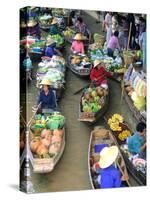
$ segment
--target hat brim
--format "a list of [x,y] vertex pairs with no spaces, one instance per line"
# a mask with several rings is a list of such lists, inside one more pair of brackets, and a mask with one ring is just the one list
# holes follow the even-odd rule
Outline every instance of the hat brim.
[[[99,162],[100,168],[101,168],[103,169],[108,167],[112,165],[115,161],[118,156],[119,151],[117,147],[113,146],[111,147],[104,147],[100,154],[100,158]],[[111,151],[112,148],[112,152],[110,155],[109,151]]]

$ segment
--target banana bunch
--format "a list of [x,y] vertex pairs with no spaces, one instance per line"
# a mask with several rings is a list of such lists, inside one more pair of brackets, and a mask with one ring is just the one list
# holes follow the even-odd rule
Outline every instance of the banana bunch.
[[122,67],[124,68],[116,69],[115,68],[114,72],[119,73],[125,73],[126,72],[126,68]]
[[64,35],[69,38],[71,38],[74,33],[74,31],[72,29],[68,28],[64,31]]
[[121,132],[118,136],[118,138],[122,141],[124,141],[127,137],[131,136],[131,132],[129,130],[125,130]]
[[122,116],[118,114],[114,114],[108,121],[108,125],[109,125],[112,131],[122,131],[122,128],[120,127],[120,123],[123,123],[124,120]]

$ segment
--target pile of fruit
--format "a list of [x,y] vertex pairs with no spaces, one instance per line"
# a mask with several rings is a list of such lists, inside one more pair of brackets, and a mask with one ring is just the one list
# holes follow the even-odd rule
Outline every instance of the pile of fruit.
[[43,26],[49,26],[51,24],[52,20],[52,16],[50,15],[45,14],[39,17],[39,23]]
[[70,40],[71,39],[72,39],[75,34],[75,31],[72,29],[68,27],[67,27],[65,31],[63,33],[66,38]]
[[[65,122],[65,118],[59,113],[55,113],[50,116],[47,117],[39,115],[36,115],[34,125],[31,130],[33,130],[33,133],[30,133],[30,148],[35,158],[46,158],[55,157],[59,152],[62,145],[62,140],[64,133],[64,129],[63,129]],[[36,128],[41,128],[39,133],[35,131]],[[33,128],[34,126],[34,130]]]
[[90,63],[90,59],[85,55],[86,56],[82,55],[83,56],[79,55],[75,55],[71,56],[71,64],[74,65],[79,65],[77,66],[88,64]]
[[125,141],[126,138],[130,136],[131,136],[131,132],[128,130],[124,130],[120,133],[119,133],[118,137],[121,141]]
[[53,35],[48,35],[47,38],[48,40],[49,37],[53,39],[56,43],[56,47],[58,48],[63,46],[64,44],[64,38],[59,34],[55,34]]
[[108,94],[108,90],[105,89],[99,86],[98,87],[94,87],[90,88],[92,87],[87,88],[84,92],[84,94],[81,101],[82,109],[83,112],[94,113],[95,113],[101,109],[105,103],[105,96],[109,95]]
[[123,123],[124,120],[122,116],[118,114],[114,114],[111,118],[108,119],[108,124],[110,127],[112,131],[122,131],[122,126],[121,128],[120,123]]

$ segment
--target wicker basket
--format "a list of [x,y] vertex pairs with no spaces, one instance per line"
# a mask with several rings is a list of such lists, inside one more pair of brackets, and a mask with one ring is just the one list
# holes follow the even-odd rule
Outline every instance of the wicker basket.
[[94,34],[94,43],[97,43],[101,45],[102,47],[104,44],[105,40],[105,36],[98,34]]
[[124,63],[128,65],[133,63],[134,61],[134,55],[127,55],[126,51],[124,54],[123,52],[123,55]]

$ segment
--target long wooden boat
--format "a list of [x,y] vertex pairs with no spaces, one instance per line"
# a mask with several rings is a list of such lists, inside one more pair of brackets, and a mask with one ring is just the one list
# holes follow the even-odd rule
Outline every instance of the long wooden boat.
[[83,66],[85,67],[80,66],[80,67],[77,65],[73,65],[71,62],[72,56],[69,56],[68,63],[68,68],[76,75],[81,78],[85,78],[89,77],[92,65],[90,62],[86,65]]
[[[118,136],[120,132],[116,131],[117,132],[113,131],[112,132],[113,136],[115,137],[116,141],[118,144],[120,148],[120,150],[122,154],[126,164],[128,170],[133,179],[139,184],[137,185],[145,186],[146,184],[146,172],[147,171],[143,172],[139,170],[134,166],[132,161],[131,158],[132,155],[129,152],[127,148],[126,141],[127,140],[121,141]],[[122,130],[121,133],[124,130],[129,130],[132,135],[132,131],[129,128],[126,123],[120,123],[121,128],[122,126]]]
[[[94,148],[96,144],[97,145],[102,144],[106,144],[109,146],[115,145],[119,147],[117,142],[115,138],[112,133],[108,130],[107,130],[103,127],[95,127],[95,128],[91,133],[91,135],[89,143],[88,158],[88,164],[89,176],[92,189],[100,189],[100,186],[98,182],[97,183],[97,178],[99,174],[94,170],[93,165],[98,161],[100,157],[99,158],[99,153],[95,152]],[[119,149],[119,154],[116,161],[116,167],[120,170],[121,174],[126,176],[127,178],[125,182],[124,180],[124,185],[129,186],[131,186],[130,181],[128,177],[128,173],[127,171],[125,162],[120,150]]]
[[129,107],[135,118],[136,118],[138,122],[141,121],[145,123],[146,123],[146,116],[143,116],[138,109],[134,106],[133,102],[129,96],[127,92],[125,87],[124,86],[124,91],[123,92],[124,98]]
[[[30,155],[31,161],[33,168],[33,172],[36,173],[48,173],[52,172],[57,164],[61,158],[63,154],[65,147],[65,127],[62,128],[63,133],[62,138],[61,145],[58,153],[54,155],[50,154],[48,156],[44,157],[39,157],[35,154],[31,152],[30,145],[29,147],[30,151]],[[34,139],[35,135],[33,134],[36,134],[32,132],[32,129],[30,129],[29,142],[33,139]],[[40,131],[36,133],[37,138],[40,135],[41,131]],[[54,144],[52,143],[51,143],[50,146]]]
[[102,117],[108,109],[109,102],[110,96],[110,92],[108,87],[108,94],[102,98],[105,98],[103,99],[103,103],[102,107],[98,111],[94,113],[95,112],[84,112],[82,109],[82,100],[84,93],[84,91],[82,94],[79,105],[79,119],[77,120],[84,122],[95,123],[98,119]]

